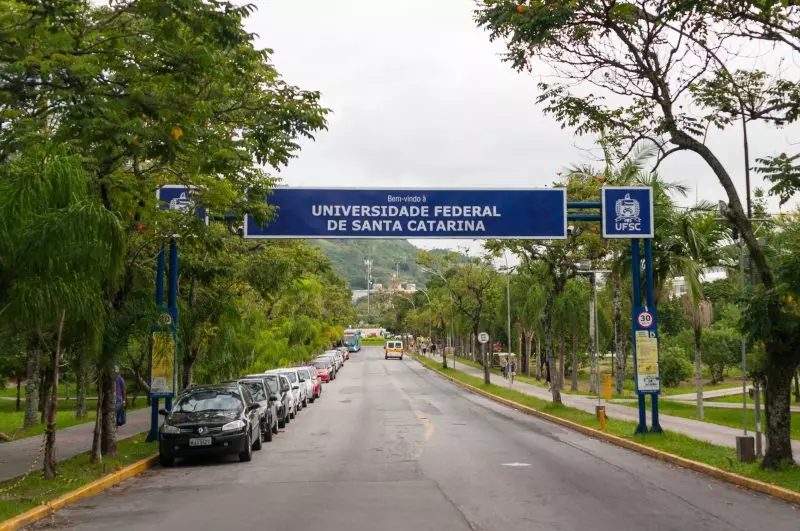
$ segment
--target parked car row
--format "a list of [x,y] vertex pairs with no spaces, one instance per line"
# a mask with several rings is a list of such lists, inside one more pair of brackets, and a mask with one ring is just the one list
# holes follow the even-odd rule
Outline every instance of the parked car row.
[[334,380],[349,356],[345,348],[325,351],[306,366],[269,370],[264,373],[247,375],[236,380],[216,384],[192,386],[183,391],[177,398],[171,411],[160,410],[165,419],[159,433],[159,453],[161,466],[172,466],[178,458],[212,454],[216,455],[237,454],[241,461],[251,461],[253,451],[261,450],[264,441],[269,442],[304,409],[322,396],[322,383]]

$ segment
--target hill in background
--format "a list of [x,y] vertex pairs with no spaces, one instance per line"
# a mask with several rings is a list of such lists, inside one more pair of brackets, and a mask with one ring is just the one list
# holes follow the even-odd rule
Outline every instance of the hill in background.
[[387,286],[394,273],[398,270],[402,279],[408,282],[415,282],[420,285],[425,285],[429,276],[423,272],[416,263],[416,254],[419,249],[406,240],[354,239],[356,240],[313,240],[313,244],[318,246],[331,261],[335,271],[349,281],[351,289],[366,289],[366,268],[363,261],[369,258],[373,260],[372,273],[374,283],[380,283]]

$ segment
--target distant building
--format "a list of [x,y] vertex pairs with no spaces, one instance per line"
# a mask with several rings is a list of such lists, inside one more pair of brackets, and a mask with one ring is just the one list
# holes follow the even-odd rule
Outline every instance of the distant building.
[[[681,298],[689,292],[689,287],[687,281],[682,275],[669,280],[667,285],[670,298]],[[727,278],[727,274],[723,268],[710,268],[703,271],[701,278],[701,282],[706,283]]]

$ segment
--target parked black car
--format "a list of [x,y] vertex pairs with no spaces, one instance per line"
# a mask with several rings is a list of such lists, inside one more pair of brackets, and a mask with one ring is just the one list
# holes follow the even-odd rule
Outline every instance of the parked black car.
[[289,382],[285,376],[273,374],[258,374],[246,376],[249,378],[254,377],[263,378],[269,390],[269,401],[276,404],[277,412],[277,424],[278,428],[284,428],[290,421],[293,415],[293,399]]
[[159,412],[167,418],[160,429],[159,444],[160,461],[163,466],[172,466],[176,458],[213,454],[238,454],[240,461],[251,461],[253,450],[260,450],[262,446],[259,405],[245,387],[236,382],[232,383],[190,387],[180,394],[171,412],[163,409]]
[[274,434],[278,434],[278,418],[276,401],[269,401],[269,394],[267,390],[267,385],[263,378],[257,377],[247,377],[239,380],[239,383],[248,388],[254,400],[260,405],[262,437],[266,442],[271,442]]

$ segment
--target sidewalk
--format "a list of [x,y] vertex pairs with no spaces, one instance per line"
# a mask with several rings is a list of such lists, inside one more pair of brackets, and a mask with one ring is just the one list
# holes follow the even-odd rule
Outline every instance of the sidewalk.
[[[26,473],[37,456],[40,450],[44,434],[0,444],[0,481],[4,481]],[[88,422],[57,431],[56,439],[57,443],[57,461],[63,461],[81,453],[90,452],[92,445],[94,422]],[[150,424],[150,408],[143,408],[127,412],[127,423],[119,429],[117,435],[119,439],[130,437],[149,430]],[[40,458],[35,468],[41,469],[42,463]]]
[[[741,395],[741,386],[738,387],[721,389],[707,391],[703,391],[703,400],[735,395]],[[667,397],[669,400],[686,401],[696,401],[697,395],[696,393],[688,393],[684,394],[680,394]],[[747,385],[747,390],[752,389],[752,386]]]
[[[742,434],[741,430],[691,419],[660,414],[659,419],[663,429],[682,434],[723,447],[735,448],[735,438]],[[598,401],[596,397],[577,395],[561,394],[563,404],[593,414]],[[611,403],[604,403],[607,416],[621,420],[638,422],[638,409]],[[552,395],[547,389],[516,381],[513,385],[514,390],[548,401],[552,401]],[[455,367],[460,371],[473,376],[483,377],[483,371],[458,362]],[[492,381],[499,385],[508,385],[508,381],[492,374]],[[800,441],[792,441],[792,448],[794,455],[800,455]],[[651,415],[648,407],[647,415],[648,427],[651,422]],[[433,357],[441,362],[441,355]],[[448,366],[453,366],[448,359]]]

